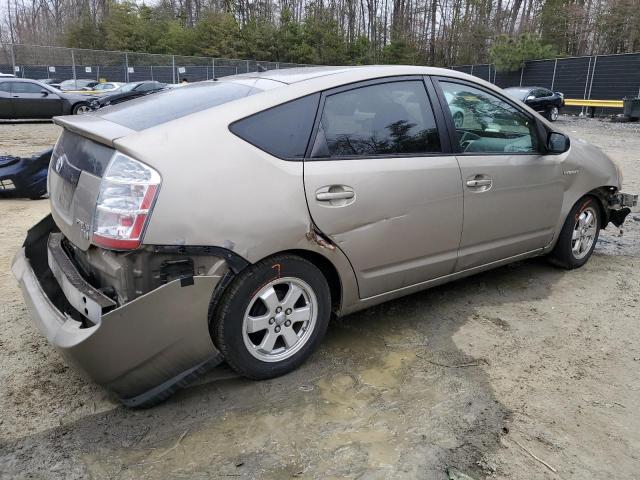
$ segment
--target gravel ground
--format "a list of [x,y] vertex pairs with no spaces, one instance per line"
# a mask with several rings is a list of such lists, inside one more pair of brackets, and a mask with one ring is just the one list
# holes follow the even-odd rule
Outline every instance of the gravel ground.
[[[636,208],[627,222],[623,238],[614,230],[604,231],[594,256],[584,268],[569,272],[552,268],[542,259],[525,261],[382,305],[334,322],[319,352],[298,371],[272,381],[252,382],[221,369],[152,410],[132,411],[119,406],[103,391],[68,368],[32,325],[9,269],[11,259],[29,226],[48,212],[48,201],[4,201],[0,205],[4,229],[0,233],[0,406],[0,478],[131,479],[287,478],[446,479],[445,469],[451,466],[452,478],[553,479],[638,479],[640,468],[640,334],[637,325],[640,291],[640,214]],[[563,117],[557,126],[602,147],[624,168],[626,192],[640,192],[640,124],[609,124],[598,120]],[[0,125],[0,153],[30,154],[53,143],[58,129],[50,124]]]

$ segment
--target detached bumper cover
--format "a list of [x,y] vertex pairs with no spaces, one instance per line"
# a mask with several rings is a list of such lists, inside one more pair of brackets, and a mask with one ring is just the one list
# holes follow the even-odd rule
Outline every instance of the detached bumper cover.
[[620,228],[631,211],[631,208],[638,205],[638,195],[619,192],[612,195],[609,200],[609,204],[610,208],[609,213],[609,219],[616,227]]
[[[192,285],[181,286],[179,279],[168,283],[120,307],[82,279],[69,259],[60,245],[61,235],[50,235],[53,222],[48,217],[31,229],[23,247],[15,257],[12,269],[19,284],[34,323],[66,360],[87,377],[115,393],[130,406],[143,403],[162,392],[177,385],[183,386],[186,379],[205,366],[212,366],[221,362],[221,356],[211,341],[208,328],[208,310],[212,293],[219,280],[218,276],[196,276]],[[90,319],[91,323],[85,321],[82,316]]]
[[52,148],[39,154],[28,157],[0,156],[0,197],[40,197],[46,193],[48,168],[52,152]]

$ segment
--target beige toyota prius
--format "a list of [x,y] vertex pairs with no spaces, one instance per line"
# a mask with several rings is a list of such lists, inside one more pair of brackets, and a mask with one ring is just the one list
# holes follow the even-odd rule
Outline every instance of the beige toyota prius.
[[580,140],[570,139],[533,111],[488,82],[455,71],[424,67],[371,66],[302,68],[241,75],[189,85],[78,116],[55,119],[64,129],[55,147],[47,180],[52,214],[31,229],[12,266],[35,324],[66,359],[91,379],[115,393],[128,406],[146,406],[157,402],[222,360],[242,375],[259,380],[294,370],[318,347],[332,315],[341,315],[527,257],[546,254],[554,264],[569,269],[582,266],[592,254],[601,227],[622,224],[638,196],[621,193],[621,173],[604,153]]

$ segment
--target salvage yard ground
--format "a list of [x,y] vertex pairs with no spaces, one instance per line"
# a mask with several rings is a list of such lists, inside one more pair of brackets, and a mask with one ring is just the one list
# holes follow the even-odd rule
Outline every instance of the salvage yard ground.
[[[48,213],[48,201],[0,200],[0,463],[0,478],[131,479],[287,478],[444,479],[449,465],[451,478],[495,478],[519,480],[552,479],[639,479],[640,472],[640,214],[637,208],[629,217],[623,238],[611,227],[603,233],[592,260],[581,270],[566,272],[549,266],[542,258],[526,261],[394,301],[334,322],[319,352],[296,372],[271,381],[251,382],[221,368],[158,407],[148,410],[127,410],[111,400],[107,394],[69,369],[31,324],[9,265],[29,226]],[[626,192],[640,192],[640,125],[562,117],[557,127],[601,147],[622,165]],[[0,125],[0,154],[31,154],[54,143],[58,127],[48,124]]]

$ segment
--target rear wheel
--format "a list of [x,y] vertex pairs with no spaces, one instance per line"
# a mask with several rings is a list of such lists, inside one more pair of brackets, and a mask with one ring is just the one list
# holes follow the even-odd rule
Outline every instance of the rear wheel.
[[596,198],[589,196],[585,196],[577,202],[566,219],[555,247],[549,258],[555,264],[567,269],[579,268],[588,261],[595,247],[599,234],[601,223],[601,213]]
[[231,367],[239,373],[249,378],[264,379],[278,376],[292,371],[305,361],[317,347],[327,329],[330,313],[330,291],[326,280],[321,271],[308,261],[293,255],[277,255],[249,267],[235,278],[222,297],[214,313],[211,326],[213,340]]
[[547,113],[547,117],[550,121],[554,122],[558,119],[559,115],[559,111],[558,107],[554,106],[555,107],[551,107]]

